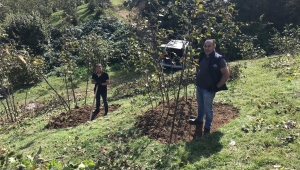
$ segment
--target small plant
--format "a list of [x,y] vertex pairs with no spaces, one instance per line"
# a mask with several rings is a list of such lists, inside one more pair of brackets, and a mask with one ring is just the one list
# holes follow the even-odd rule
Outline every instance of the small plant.
[[242,69],[245,68],[243,69],[247,68],[246,64],[245,62],[244,66],[241,64],[240,63],[233,65],[234,66],[230,65],[229,66],[230,74],[229,81],[234,81],[239,79],[240,78],[243,71]]
[[266,124],[264,119],[262,118],[260,119],[258,119],[254,122],[249,125],[242,125],[241,130],[246,133],[249,133],[251,131],[254,133],[258,131],[261,131],[262,129],[265,125]]
[[292,143],[299,137],[299,133],[295,134],[290,134],[282,138],[281,137],[282,144],[287,145],[287,144]]

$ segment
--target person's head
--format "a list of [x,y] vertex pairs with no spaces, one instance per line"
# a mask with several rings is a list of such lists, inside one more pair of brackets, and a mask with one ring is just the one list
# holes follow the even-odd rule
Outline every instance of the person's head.
[[95,67],[96,67],[96,71],[97,73],[101,73],[103,70],[103,68],[101,64],[96,64]]
[[203,49],[204,47],[204,51],[207,56],[213,52],[215,50],[216,46],[216,45],[213,39],[209,39],[205,41],[204,44]]

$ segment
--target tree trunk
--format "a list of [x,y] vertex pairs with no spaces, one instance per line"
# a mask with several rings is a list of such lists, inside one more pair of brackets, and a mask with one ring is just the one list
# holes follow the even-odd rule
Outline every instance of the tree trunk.
[[47,84],[55,93],[59,98],[61,101],[66,111],[70,111],[70,108],[64,98],[60,95],[58,93],[51,85],[48,81],[42,74],[43,73],[41,73],[38,71],[37,71],[39,75],[40,76],[44,79]]
[[176,101],[175,105],[175,109],[173,118],[171,131],[170,140],[170,144],[172,141],[172,137],[174,129],[174,126],[177,114],[178,106],[179,98],[181,87],[181,85],[183,77],[184,69],[182,69],[181,72],[179,84],[179,88],[178,88]]
[[77,108],[78,106],[75,93],[75,89],[72,77],[71,75],[70,77],[72,89],[73,98],[75,106],[73,107]]

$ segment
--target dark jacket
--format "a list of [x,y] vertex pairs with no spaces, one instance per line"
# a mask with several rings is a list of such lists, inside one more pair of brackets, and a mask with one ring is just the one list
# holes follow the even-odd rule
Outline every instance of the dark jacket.
[[[220,81],[222,77],[221,68],[219,64],[221,59],[225,60],[224,59],[221,55],[216,52],[214,52],[210,54],[210,58],[211,58],[208,66],[208,70],[214,84],[215,86]],[[206,55],[204,52],[201,52],[200,54],[199,63],[198,61],[199,67],[203,58],[207,56]],[[224,85],[223,85],[216,91],[224,90],[228,90],[228,89],[225,83]]]

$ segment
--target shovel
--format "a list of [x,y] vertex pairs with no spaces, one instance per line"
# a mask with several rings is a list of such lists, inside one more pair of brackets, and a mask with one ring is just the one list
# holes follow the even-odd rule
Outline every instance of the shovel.
[[98,86],[97,84],[96,88],[93,101],[92,107],[90,115],[90,119],[88,120],[92,121],[93,111],[95,101],[97,92],[98,90]]

